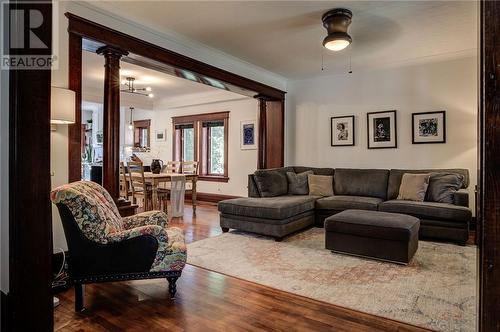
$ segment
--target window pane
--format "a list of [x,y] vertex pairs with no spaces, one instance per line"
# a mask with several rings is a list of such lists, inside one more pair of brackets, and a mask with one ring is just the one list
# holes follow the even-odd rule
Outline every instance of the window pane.
[[210,174],[224,174],[224,126],[215,126],[210,128]]
[[183,161],[193,161],[194,159],[194,129],[192,128],[184,128],[183,131],[184,140],[183,141]]

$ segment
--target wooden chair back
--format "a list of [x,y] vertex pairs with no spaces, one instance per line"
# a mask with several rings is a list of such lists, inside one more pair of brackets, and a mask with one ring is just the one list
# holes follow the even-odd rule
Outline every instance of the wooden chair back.
[[120,161],[120,166],[119,171],[120,173],[119,178],[120,192],[120,196],[124,197],[124,198],[128,199],[130,191],[129,186],[129,179],[127,179],[127,176],[124,163]]
[[182,162],[182,173],[187,174],[198,174],[198,165],[199,165],[198,161],[184,161],[186,162]]
[[167,161],[166,165],[164,165],[162,172],[163,173],[179,173],[181,168],[181,162],[179,161]]
[[137,162],[129,161],[127,165],[129,173],[130,183],[132,190],[133,195],[137,194],[138,190],[143,192],[141,194],[147,195],[147,184],[145,180],[143,162]]

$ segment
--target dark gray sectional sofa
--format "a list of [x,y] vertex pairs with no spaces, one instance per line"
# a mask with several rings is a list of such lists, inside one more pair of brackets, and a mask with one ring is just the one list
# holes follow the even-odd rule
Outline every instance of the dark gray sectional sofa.
[[[274,197],[263,197],[252,173],[248,178],[248,197],[221,201],[218,206],[220,213],[220,224],[223,230],[234,229],[271,236],[279,240],[290,234],[313,225],[323,227],[325,218],[342,211],[349,209],[380,211],[407,214],[421,219],[419,238],[449,241],[464,245],[469,235],[469,225],[472,218],[472,212],[468,206],[469,202],[468,193],[465,189],[469,186],[469,172],[465,169],[433,169],[429,170],[371,169],[319,168],[296,166],[269,170],[259,170],[261,176],[269,172],[277,172],[285,174],[289,172],[301,173],[310,170],[317,175],[333,175],[334,196],[323,197],[304,195],[288,195],[286,188],[278,188],[285,194]],[[402,177],[404,173],[433,173],[435,172],[460,174],[464,179],[462,189],[454,193],[454,203],[420,202],[397,200]],[[270,183],[274,190],[285,184],[281,181],[277,183]]]

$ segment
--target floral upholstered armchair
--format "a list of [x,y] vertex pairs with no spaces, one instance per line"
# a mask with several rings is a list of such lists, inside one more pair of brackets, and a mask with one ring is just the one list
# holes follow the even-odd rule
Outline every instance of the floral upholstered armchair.
[[64,229],[69,251],[68,263],[70,275],[75,284],[75,311],[83,311],[83,284],[99,282],[155,278],[166,278],[169,283],[169,291],[171,298],[175,296],[176,288],[175,284],[186,262],[187,253],[182,230],[177,228],[167,228],[167,215],[160,211],[149,211],[128,217],[122,218],[114,202],[108,192],[98,184],[88,181],[79,181],[55,188],[51,194],[51,200],[58,208]]

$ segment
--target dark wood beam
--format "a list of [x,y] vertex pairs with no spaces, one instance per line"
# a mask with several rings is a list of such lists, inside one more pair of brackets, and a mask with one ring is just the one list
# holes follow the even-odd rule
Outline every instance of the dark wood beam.
[[480,9],[481,28],[480,49],[480,104],[479,133],[480,137],[479,198],[479,216],[478,223],[480,235],[480,331],[500,331],[500,321],[498,317],[500,306],[500,173],[500,22],[500,1],[482,1]]
[[120,151],[120,144],[119,140],[120,134],[120,57],[129,53],[111,46],[106,46],[99,49],[97,53],[103,55],[105,59],[104,94],[103,109],[103,186],[116,201],[119,197],[119,173]]
[[75,123],[68,126],[68,182],[80,181],[82,177],[81,171],[82,159],[81,160],[82,153],[81,149],[82,143],[82,116],[81,112],[82,96],[82,40],[81,36],[69,32],[69,80],[69,89],[75,91]]
[[269,86],[232,73],[216,67],[147,42],[138,38],[123,33],[70,13],[65,13],[69,20],[68,31],[100,43],[129,51],[130,52],[163,63],[168,64],[180,69],[185,69],[225,82],[271,97],[284,100],[285,92]]

